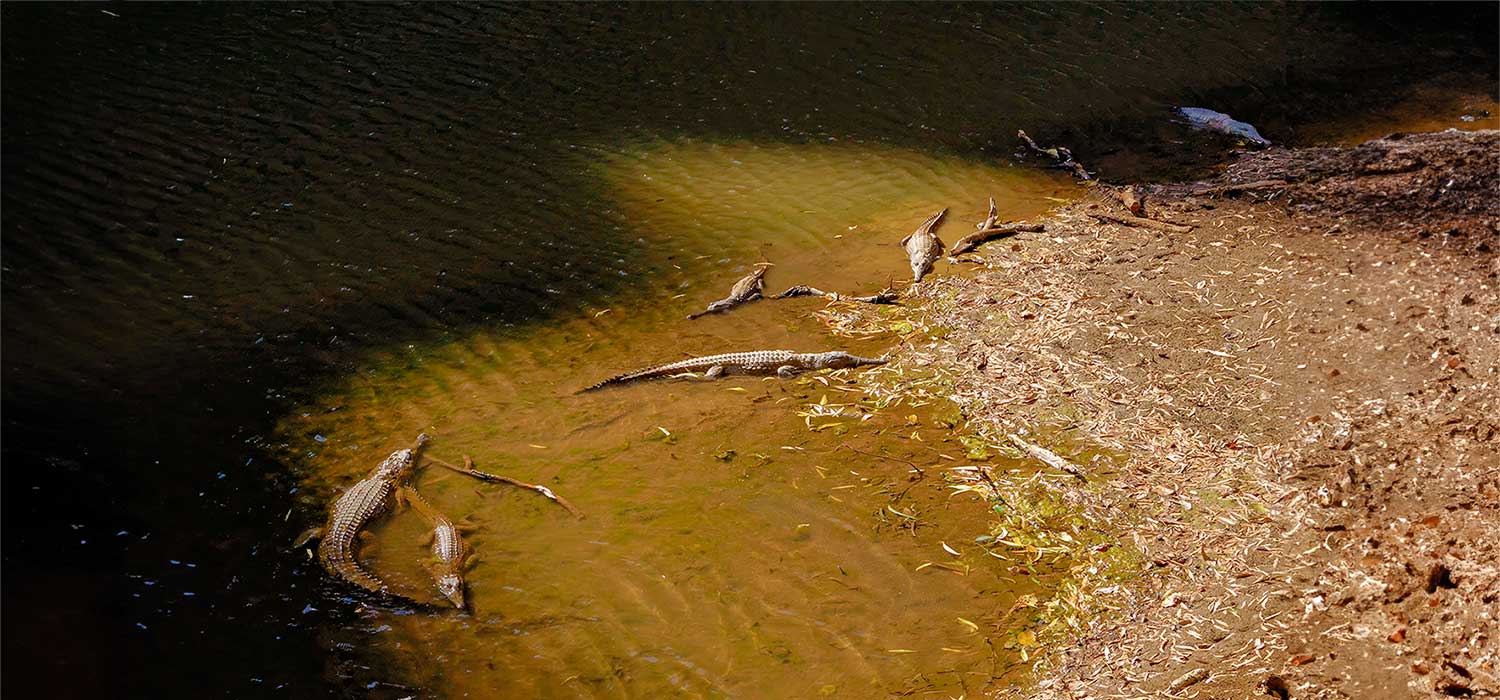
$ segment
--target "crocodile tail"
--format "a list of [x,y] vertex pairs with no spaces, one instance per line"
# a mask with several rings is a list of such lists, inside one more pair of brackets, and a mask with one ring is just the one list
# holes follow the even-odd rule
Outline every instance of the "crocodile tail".
[[334,556],[322,558],[322,562],[326,570],[331,574],[371,592],[380,593],[386,593],[388,589],[384,581],[357,562],[351,558]]
[[351,559],[324,560],[325,568],[336,577],[353,584],[367,591],[392,600],[421,607],[430,607],[430,603],[391,591],[383,580],[357,562]]
[[638,378],[648,373],[650,370],[626,373],[614,376],[599,382],[583,389],[580,393],[591,392],[613,385],[623,383]]
[[686,368],[681,368],[682,363],[670,363],[630,372],[614,376],[590,386],[580,391],[581,393],[594,391],[609,386],[638,380],[655,378],[676,371],[690,371]]

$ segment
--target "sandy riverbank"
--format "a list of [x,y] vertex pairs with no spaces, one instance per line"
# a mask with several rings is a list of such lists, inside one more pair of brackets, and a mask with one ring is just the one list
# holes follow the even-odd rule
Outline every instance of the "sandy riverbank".
[[[1495,557],[1500,535],[1500,145],[1500,132],[1450,132],[1386,138],[1353,148],[1280,149],[1244,156],[1213,181],[1144,188],[1148,225],[1127,212],[1117,188],[1106,187],[1042,220],[1047,230],[989,243],[965,259],[984,263],[977,275],[940,277],[922,284],[902,311],[854,308],[832,311],[835,328],[909,326],[893,375],[947,384],[976,435],[998,450],[1015,450],[1013,436],[1052,449],[1082,467],[1087,483],[1054,468],[1035,473],[954,470],[954,480],[998,500],[996,536],[1012,556],[1063,580],[1055,596],[1018,602],[995,633],[1037,661],[1020,697],[1260,697],[1326,698],[1489,697],[1500,691],[1500,574]],[[901,392],[900,381],[870,391]]]

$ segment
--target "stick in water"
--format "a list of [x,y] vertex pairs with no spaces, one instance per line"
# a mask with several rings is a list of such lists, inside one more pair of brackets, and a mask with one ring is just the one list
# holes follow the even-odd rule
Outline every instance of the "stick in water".
[[583,520],[584,516],[581,512],[565,499],[555,493],[546,486],[532,484],[509,477],[487,473],[476,469],[469,455],[463,455],[464,467],[460,467],[428,455],[426,459],[448,469],[480,480],[505,483],[537,492],[563,507],[576,517]]
[[1055,468],[1065,471],[1086,482],[1084,471],[1079,467],[1066,459],[1047,449],[1028,442],[1014,434],[1007,434],[1008,438],[1031,456]]

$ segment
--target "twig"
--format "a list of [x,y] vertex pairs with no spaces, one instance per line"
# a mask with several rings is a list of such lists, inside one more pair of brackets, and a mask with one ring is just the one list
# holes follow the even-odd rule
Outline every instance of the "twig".
[[954,244],[950,251],[949,255],[959,255],[970,251],[982,244],[995,239],[1024,232],[1037,233],[1046,230],[1043,224],[1008,224],[1003,226],[990,226],[960,239]]
[[486,473],[475,468],[470,455],[463,455],[464,467],[459,467],[430,455],[425,458],[447,469],[484,481],[500,482],[535,491],[563,507],[576,517],[582,520],[585,516],[569,502],[545,486],[527,483],[510,477]]
[[851,451],[861,454],[882,459],[901,462],[912,466],[920,478],[925,478],[925,472],[915,462],[882,454],[868,452],[855,448],[847,443],[840,443],[840,446]]
[[1079,467],[1066,459],[1047,449],[1031,443],[1012,433],[1008,433],[1007,437],[1031,456],[1055,468],[1068,472],[1083,481],[1087,481],[1083,470]]
[[1111,214],[1090,212],[1089,216],[1103,221],[1110,222],[1132,227],[1145,228],[1179,234],[1191,232],[1195,227],[1160,221],[1153,219],[1132,216],[1124,217]]

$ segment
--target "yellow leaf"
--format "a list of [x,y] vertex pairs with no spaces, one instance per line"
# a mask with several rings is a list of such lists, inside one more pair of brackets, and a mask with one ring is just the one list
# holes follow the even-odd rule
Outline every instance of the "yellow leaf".
[[1029,647],[1036,646],[1037,642],[1035,635],[1031,630],[1024,630],[1017,634],[1017,643],[1022,646]]

